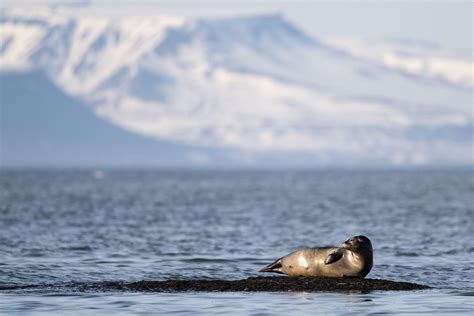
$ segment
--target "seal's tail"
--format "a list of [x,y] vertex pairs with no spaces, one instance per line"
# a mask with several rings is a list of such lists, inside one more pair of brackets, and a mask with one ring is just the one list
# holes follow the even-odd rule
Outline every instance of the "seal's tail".
[[281,265],[282,260],[281,259],[283,258],[280,258],[268,265],[259,271],[260,272],[268,272],[279,273],[283,274],[282,269],[282,263]]

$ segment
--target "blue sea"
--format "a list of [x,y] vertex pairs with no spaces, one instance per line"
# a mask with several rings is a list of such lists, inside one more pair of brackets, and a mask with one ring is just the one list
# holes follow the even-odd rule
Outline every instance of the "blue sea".
[[[243,314],[247,315],[358,314],[471,314],[474,310],[474,173],[472,168],[361,170],[216,170],[98,169],[0,170],[0,314],[151,314]],[[406,292],[334,293],[149,293],[98,291],[78,292],[64,284],[92,284],[96,282],[181,279],[237,279],[266,275],[257,271],[275,259],[300,247],[338,245],[352,235],[368,235],[374,247],[374,267],[367,277],[428,284],[432,289]]]

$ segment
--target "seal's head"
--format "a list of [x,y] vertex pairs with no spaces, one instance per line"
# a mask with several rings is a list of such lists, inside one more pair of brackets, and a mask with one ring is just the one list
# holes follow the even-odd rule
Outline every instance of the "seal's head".
[[340,247],[353,254],[350,257],[353,265],[359,269],[359,273],[358,277],[365,277],[370,271],[373,265],[373,254],[372,245],[369,239],[365,236],[354,236],[343,243]]
[[365,236],[360,235],[362,236],[355,236],[342,243],[341,247],[348,250],[355,252],[361,253],[365,253],[369,252],[372,253],[372,245],[370,240]]

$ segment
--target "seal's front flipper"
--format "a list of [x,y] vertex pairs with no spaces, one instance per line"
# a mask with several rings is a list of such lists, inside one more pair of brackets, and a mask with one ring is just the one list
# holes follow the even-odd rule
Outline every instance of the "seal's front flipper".
[[281,258],[279,259],[278,259],[274,262],[268,265],[259,271],[260,272],[270,272],[279,273],[283,274],[282,269],[282,258]]
[[334,251],[327,256],[324,262],[326,265],[331,264],[335,262],[336,262],[342,258],[344,250],[343,248],[340,248],[335,251]]

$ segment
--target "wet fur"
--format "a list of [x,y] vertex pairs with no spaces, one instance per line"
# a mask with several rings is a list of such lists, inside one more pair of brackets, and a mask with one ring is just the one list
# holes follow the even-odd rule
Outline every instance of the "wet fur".
[[373,264],[373,260],[372,247],[369,239],[364,236],[356,236],[346,241],[339,247],[307,248],[300,249],[280,258],[263,268],[260,272],[270,272],[290,275],[291,276],[309,276],[332,277],[347,277],[364,278],[370,271]]

